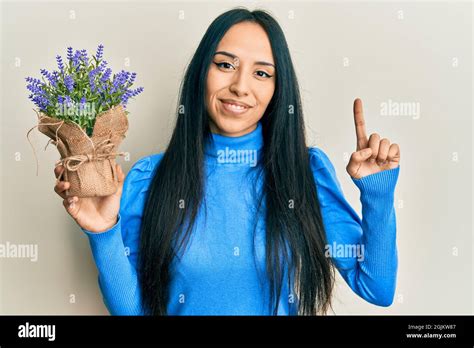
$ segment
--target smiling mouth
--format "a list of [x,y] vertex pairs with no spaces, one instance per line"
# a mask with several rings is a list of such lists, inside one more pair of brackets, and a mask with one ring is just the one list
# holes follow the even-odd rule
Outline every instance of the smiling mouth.
[[237,104],[229,101],[229,102],[224,100],[220,100],[221,103],[225,112],[226,110],[228,113],[235,114],[241,114],[246,112],[250,107],[240,104]]

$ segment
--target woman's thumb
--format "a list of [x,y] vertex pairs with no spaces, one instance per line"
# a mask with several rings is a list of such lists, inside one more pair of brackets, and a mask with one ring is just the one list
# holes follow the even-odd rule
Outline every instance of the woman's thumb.
[[118,181],[122,186],[125,178],[125,175],[122,170],[121,166],[119,164],[115,165],[117,166],[118,180]]
[[118,188],[116,194],[120,196],[122,192],[124,182],[125,178],[125,174],[124,174],[120,165],[118,164],[116,164],[116,168],[118,183]]
[[353,177],[356,177],[362,163],[366,161],[372,154],[372,152],[371,148],[365,148],[367,149],[360,150],[353,153],[352,154],[349,161],[348,165],[346,167],[347,172]]
[[372,150],[371,148],[367,148],[365,149],[360,151],[360,157],[364,160],[368,159],[372,154]]

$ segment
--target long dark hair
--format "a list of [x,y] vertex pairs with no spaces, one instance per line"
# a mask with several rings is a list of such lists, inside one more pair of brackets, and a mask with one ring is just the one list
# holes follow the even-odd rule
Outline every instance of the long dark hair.
[[295,280],[296,299],[298,303],[298,314],[307,315],[326,313],[330,306],[334,280],[334,269],[331,259],[325,256],[326,237],[321,215],[317,191],[310,165],[308,149],[305,142],[303,115],[298,83],[284,34],[276,20],[264,10],[250,11],[244,8],[235,8],[222,14],[214,20],[205,33],[187,69],[181,84],[176,124],[168,147],[155,171],[149,190],[142,221],[139,260],[139,277],[142,293],[142,305],[145,313],[153,315],[166,315],[169,296],[170,273],[169,268],[173,259],[186,243],[203,199],[204,185],[204,148],[206,140],[210,138],[209,118],[205,104],[206,77],[214,53],[221,39],[233,25],[246,21],[257,23],[265,30],[269,38],[276,65],[276,82],[274,94],[261,120],[264,144],[262,160],[263,185],[258,207],[265,205],[266,235],[266,270],[270,286],[270,306],[272,314],[277,315],[284,273],[284,264],[288,265],[288,276]]

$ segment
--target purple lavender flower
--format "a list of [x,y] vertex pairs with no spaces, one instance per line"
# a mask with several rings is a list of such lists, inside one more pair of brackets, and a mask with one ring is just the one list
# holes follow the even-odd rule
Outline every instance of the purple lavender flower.
[[99,66],[98,68],[100,73],[102,73],[104,70],[107,64],[108,64],[107,61],[103,60]]
[[57,74],[59,74],[55,71],[53,74],[49,73],[46,69],[41,69],[40,71],[43,76],[49,81],[51,85],[55,87],[57,86],[56,81],[57,83]]
[[111,93],[115,93],[119,88],[118,82],[115,77],[114,75],[114,78],[112,82],[112,87],[110,91]]
[[74,88],[74,81],[71,75],[67,75],[64,80],[64,83],[69,92],[72,92]]
[[42,110],[45,110],[49,104],[49,100],[46,98],[42,96],[36,96],[30,95],[30,98],[35,104],[37,106]]
[[127,84],[126,83],[130,76],[130,72],[125,72],[123,73],[123,77],[124,81],[123,84]]
[[96,56],[97,61],[102,59],[104,46],[101,44],[100,43],[97,49]]
[[68,47],[67,50],[67,57],[70,62],[73,58],[73,49],[72,47]]
[[44,93],[44,91],[42,87],[44,86],[44,83],[43,83],[38,79],[30,77],[27,77],[26,80],[28,82],[27,89],[31,91],[33,94],[38,95],[43,95]]
[[131,84],[133,84],[135,80],[137,74],[136,74],[134,71],[131,75],[129,82]]
[[49,105],[49,101],[44,90],[43,89],[44,83],[43,83],[38,79],[27,77],[26,80],[28,82],[27,89],[31,91],[33,93],[29,95],[29,99],[33,101],[35,105],[41,109],[41,110],[45,110],[48,105]]
[[138,87],[137,89],[133,90],[126,90],[124,94],[121,99],[122,104],[125,105],[128,103],[128,99],[132,97],[134,97],[141,93],[144,89],[143,87]]
[[52,81],[55,83],[52,83],[54,87],[57,87],[57,83],[59,78],[59,73],[57,71],[53,71],[52,76]]
[[31,91],[35,91],[30,95],[30,99],[41,109],[44,110],[49,105],[49,101],[45,94],[44,90],[40,89],[41,90],[36,90],[33,88],[32,87]]
[[83,64],[88,65],[89,60],[88,57],[87,52],[84,48],[82,51],[81,49],[81,60],[85,63]]
[[31,94],[27,97],[34,102],[34,98],[35,98],[34,94]]
[[105,72],[101,78],[101,82],[105,82],[108,81],[112,72],[112,69],[111,68],[107,68]]
[[64,65],[63,63],[62,58],[59,54],[58,56],[57,54],[56,59],[58,67],[62,73],[63,71],[64,73]]
[[87,101],[86,97],[84,96],[83,96],[80,101],[79,107],[79,111],[81,112],[85,109],[85,105]]
[[113,84],[112,93],[124,88],[130,75],[130,73],[123,70],[121,70],[118,74],[114,75]]
[[39,84],[41,83],[41,80],[34,78],[30,77],[26,77],[25,80],[30,83]]
[[96,90],[95,79],[96,74],[97,76],[98,71],[97,69],[94,69],[89,72],[89,83],[91,91],[93,92]]
[[[87,103],[87,96],[91,95],[91,100],[96,100],[101,111],[113,105],[121,104],[125,107],[129,100],[142,92],[144,87],[130,89],[135,81],[137,74],[122,70],[115,75],[103,57],[104,46],[100,44],[97,48],[96,55],[90,60],[86,49],[75,50],[71,47],[67,47],[67,61],[63,62],[63,58],[59,55],[55,56],[59,70],[51,72],[45,69],[40,70],[42,78],[38,79],[30,77],[26,78],[29,94],[28,98],[43,111],[49,112],[51,116],[55,117],[55,111],[49,106],[61,104],[69,107],[77,103],[80,110],[85,108]],[[60,115],[66,118],[71,115]],[[80,126],[90,127],[90,124]],[[78,90],[81,85],[82,91]]]
[[111,93],[115,93],[120,88],[121,84],[121,75],[120,73],[118,74],[114,74],[112,82],[112,86]]
[[66,96],[65,98],[65,102],[68,107],[72,106],[73,105],[72,98],[71,100],[70,96]]
[[128,100],[132,95],[132,91],[130,90],[128,90],[122,95],[121,100],[122,104],[126,105],[125,104],[129,101]]
[[73,66],[76,70],[76,71],[78,70],[80,65],[80,61],[82,57],[82,55],[80,51],[78,50],[76,50],[74,56],[72,58],[72,62]]
[[137,89],[133,90],[133,95],[132,93],[133,97],[134,97],[141,93],[142,91],[143,93],[144,88],[142,87],[138,87]]

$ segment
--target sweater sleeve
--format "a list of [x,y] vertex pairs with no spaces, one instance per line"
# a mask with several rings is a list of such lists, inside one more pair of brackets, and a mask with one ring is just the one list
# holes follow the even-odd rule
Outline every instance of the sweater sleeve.
[[96,233],[81,228],[88,237],[95,263],[99,274],[98,279],[99,287],[102,293],[104,303],[111,315],[143,315],[141,304],[141,294],[137,272],[137,260],[141,219],[151,172],[150,156],[138,160],[131,169],[125,179],[121,199],[117,223],[107,231]]
[[310,163],[315,178],[324,226],[326,231],[327,241],[326,254],[329,252],[340,274],[353,291],[360,297],[373,304],[380,306],[390,306],[393,301],[396,285],[398,262],[396,240],[396,219],[394,205],[394,192],[399,173],[400,167],[369,175],[359,179],[351,178],[360,191],[360,199],[362,206],[362,220],[346,200],[336,174],[334,167],[326,154],[318,148],[310,148]]

